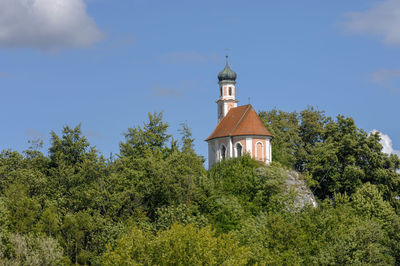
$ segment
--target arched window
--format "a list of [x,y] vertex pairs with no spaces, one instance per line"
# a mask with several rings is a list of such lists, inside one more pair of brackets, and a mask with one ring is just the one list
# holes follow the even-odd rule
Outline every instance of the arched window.
[[225,159],[226,157],[226,149],[225,145],[222,145],[221,150],[221,159]]
[[237,157],[243,156],[242,155],[242,145],[239,143],[237,143],[236,146],[236,153]]
[[220,96],[222,97],[223,96],[222,91],[223,90],[221,86],[220,89]]
[[262,142],[261,143],[260,141],[256,143],[256,155],[255,153],[256,160],[264,161],[264,154],[263,149],[264,151],[264,146]]
[[233,95],[232,94],[232,87],[229,87],[229,96]]

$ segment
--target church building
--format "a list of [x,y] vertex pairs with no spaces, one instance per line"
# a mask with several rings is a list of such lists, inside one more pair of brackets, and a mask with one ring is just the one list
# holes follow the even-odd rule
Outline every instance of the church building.
[[228,56],[226,56],[226,64],[224,69],[218,74],[219,94],[219,98],[216,102],[218,106],[218,125],[212,133],[206,140],[208,143],[208,148],[209,168],[217,162],[221,160],[242,156],[244,153],[248,153],[253,158],[268,165],[272,160],[271,146],[272,134],[267,130],[256,112],[250,104],[247,105],[237,106],[238,101],[235,96],[236,90],[236,82],[237,74],[229,67],[228,60]]

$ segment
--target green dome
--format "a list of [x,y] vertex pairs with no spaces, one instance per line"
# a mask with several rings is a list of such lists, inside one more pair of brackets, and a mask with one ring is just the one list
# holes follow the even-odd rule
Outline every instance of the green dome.
[[226,64],[224,69],[218,74],[218,78],[220,82],[223,81],[235,81],[237,77],[237,74],[229,67],[228,60],[228,56],[226,56]]

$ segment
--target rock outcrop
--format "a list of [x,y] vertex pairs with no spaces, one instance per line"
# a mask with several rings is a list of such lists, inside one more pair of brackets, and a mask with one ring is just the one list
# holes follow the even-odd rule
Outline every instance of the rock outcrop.
[[288,177],[285,181],[287,192],[293,195],[293,201],[288,207],[290,211],[299,211],[304,208],[310,206],[314,207],[314,208],[318,206],[312,191],[307,185],[305,180],[301,179],[299,173],[293,170],[287,170]]

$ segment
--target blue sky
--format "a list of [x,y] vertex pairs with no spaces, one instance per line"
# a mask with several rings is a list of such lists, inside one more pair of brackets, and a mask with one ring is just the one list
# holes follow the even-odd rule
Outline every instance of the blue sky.
[[119,150],[118,145],[127,129],[146,122],[148,112],[163,111],[165,120],[170,123],[170,132],[177,135],[180,122],[188,122],[196,139],[196,152],[207,157],[207,145],[203,140],[212,132],[217,122],[217,106],[215,102],[218,96],[217,73],[224,68],[225,48],[229,48],[231,68],[237,72],[237,96],[241,104],[248,104],[248,97],[256,110],[269,110],[275,107],[287,111],[301,111],[309,105],[315,106],[332,116],[339,114],[353,117],[357,125],[368,132],[375,129],[385,134],[385,151],[396,153],[400,148],[399,104],[400,92],[400,0],[280,1],[216,1],[90,0],[0,0],[0,149],[24,150],[29,146],[28,139],[42,138],[45,143],[44,152],[49,145],[51,129],[59,133],[64,125],[74,126],[81,122],[84,135],[106,156]]

